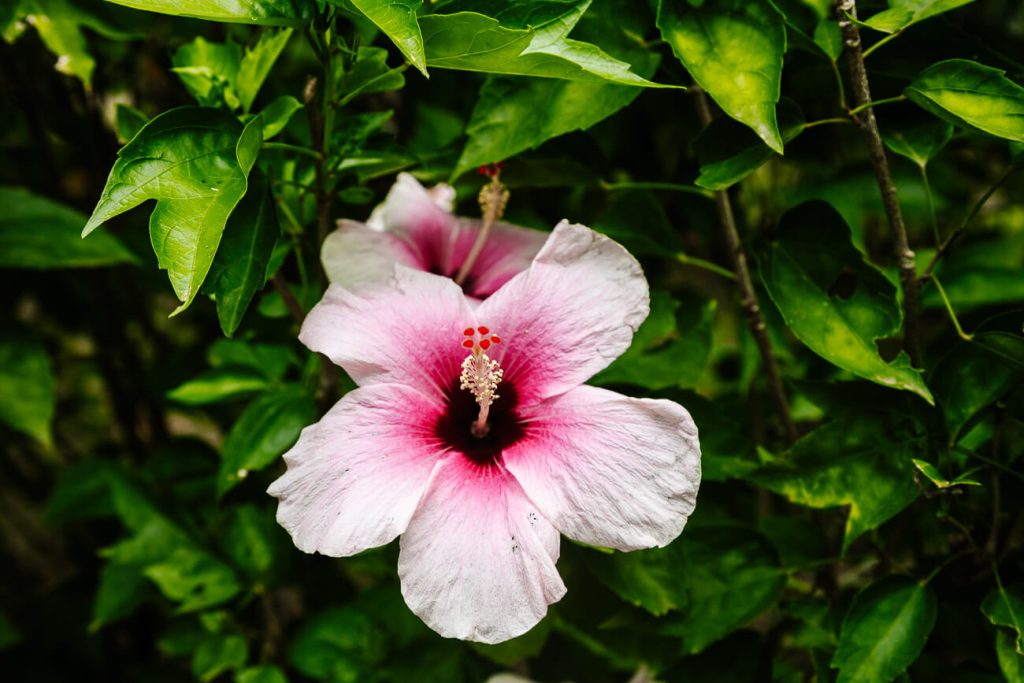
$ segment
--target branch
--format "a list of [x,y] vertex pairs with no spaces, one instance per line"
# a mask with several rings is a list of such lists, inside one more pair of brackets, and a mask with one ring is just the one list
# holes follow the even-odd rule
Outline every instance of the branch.
[[[789,440],[795,442],[799,435],[793,420],[776,361],[771,349],[763,316],[760,310],[750,275],[747,259],[740,239],[728,194],[722,190],[714,192],[714,201],[720,224],[725,237],[740,290],[742,307],[746,315],[748,325],[757,345],[773,399]],[[694,94],[699,118],[703,126],[707,127],[712,119],[707,99],[702,89],[695,87],[691,90]]]
[[914,366],[920,367],[919,281],[917,277],[914,253],[910,248],[896,189],[891,176],[887,159],[873,110],[870,105],[872,103],[859,30],[856,24],[856,0],[835,0],[845,46],[855,108],[849,112],[863,131],[868,145],[869,154],[883,202],[888,222],[895,240],[895,248],[903,294],[905,327],[904,346]]

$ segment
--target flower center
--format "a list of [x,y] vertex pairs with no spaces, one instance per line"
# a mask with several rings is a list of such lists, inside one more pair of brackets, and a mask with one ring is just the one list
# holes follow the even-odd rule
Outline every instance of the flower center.
[[485,438],[489,432],[488,418],[491,406],[498,397],[497,388],[503,377],[503,371],[498,362],[490,358],[486,352],[491,346],[499,344],[501,340],[497,335],[493,335],[487,327],[482,326],[475,328],[465,328],[462,346],[470,351],[469,355],[463,360],[460,378],[460,389],[470,391],[479,407],[478,416],[469,429],[476,438]]

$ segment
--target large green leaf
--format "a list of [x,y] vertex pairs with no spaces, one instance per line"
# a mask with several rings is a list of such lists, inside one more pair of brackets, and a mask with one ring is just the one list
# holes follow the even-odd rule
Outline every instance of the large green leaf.
[[938,609],[936,597],[930,587],[907,577],[890,576],[873,583],[856,596],[842,624],[838,647],[832,661],[832,666],[839,669],[837,683],[887,683],[903,672],[919,655],[935,623]]
[[816,508],[850,506],[843,542],[844,551],[861,534],[880,525],[901,511],[917,497],[919,490],[915,484],[912,458],[922,453],[922,439],[901,419],[891,414],[870,413],[859,416],[833,420],[800,439],[778,462],[764,467],[746,477],[798,504]]
[[786,35],[783,19],[770,3],[744,0],[721,0],[705,3],[698,7],[684,0],[660,0],[658,26],[675,54],[697,82],[719,105],[727,115],[751,127],[770,148],[781,154],[783,150],[783,139],[776,120],[775,105],[779,100],[783,58],[786,48]]
[[1006,588],[1001,586],[988,594],[981,604],[981,610],[993,625],[1012,629],[1013,635],[1011,640],[1012,646],[1018,655],[1024,655],[1024,610],[1024,586],[1016,585]]
[[778,240],[764,245],[759,252],[761,275],[767,291],[792,332],[811,349],[840,368],[882,385],[914,392],[930,403],[935,402],[919,372],[913,368],[904,353],[888,364],[881,356],[874,340],[892,336],[899,331],[902,318],[895,285],[868,262],[852,244],[849,228],[838,213],[829,205],[815,201],[801,205],[783,217]]
[[231,336],[238,327],[255,294],[263,288],[267,278],[269,260],[280,233],[274,201],[269,182],[257,169],[252,172],[249,191],[229,218],[221,243],[210,272],[220,325],[226,335]]
[[[694,184],[713,190],[723,190],[742,180],[777,154],[747,127],[729,118],[723,117],[715,120],[698,135],[693,144],[700,166],[700,173]],[[803,131],[806,123],[803,113],[795,103],[788,99],[782,99],[778,108],[778,118],[783,142],[787,144]]]
[[248,112],[258,92],[278,57],[284,49],[292,33],[291,28],[277,31],[268,31],[263,33],[255,46],[246,50],[240,61],[235,88],[244,111]]
[[160,268],[166,269],[176,294],[182,303],[173,314],[179,313],[193,301],[211,266],[229,216],[246,192],[248,174],[258,154],[261,141],[261,121],[258,117],[243,128],[235,118],[223,111],[201,107],[182,107],[164,113],[150,121],[119,153],[98,204],[82,232],[86,236],[109,219],[150,199],[158,200],[150,221],[150,234]]
[[0,204],[4,209],[0,216],[0,267],[41,269],[100,266],[121,263],[135,263],[138,259],[111,234],[101,234],[90,240],[81,239],[81,230],[87,218],[78,212],[51,200],[37,196],[22,188],[0,186]]
[[733,525],[709,525],[689,527],[675,542],[664,548],[594,557],[589,564],[603,581],[624,599],[656,615],[664,615],[675,609],[680,613],[665,620],[665,633],[682,638],[684,652],[697,652],[748,622],[773,604],[778,598],[786,582],[774,549],[764,536],[752,529]]
[[0,334],[0,422],[31,436],[48,446],[51,442],[51,423],[54,414],[56,401],[55,388],[56,383],[49,356],[41,343],[14,330],[8,321]]
[[890,8],[877,13],[865,20],[863,24],[871,28],[887,33],[891,33],[902,30],[914,24],[929,18],[973,2],[973,0],[889,0]]
[[918,74],[904,92],[909,99],[935,115],[954,124],[1018,142],[1024,141],[1024,88],[1007,78],[1004,71],[964,59],[953,59],[934,64]]
[[613,58],[595,45],[566,38],[590,4],[590,0],[575,3],[546,3],[564,8],[531,25],[511,17],[507,25],[502,25],[497,19],[474,12],[462,12],[424,16],[420,20],[428,67],[597,82],[608,82],[634,86],[661,87],[632,72],[629,64]]
[[1024,683],[1024,655],[1018,652],[1014,645],[1014,637],[1003,631],[997,631],[996,636],[996,653],[1000,669],[1007,683]]
[[260,470],[273,462],[297,440],[302,429],[314,421],[316,414],[315,403],[302,386],[291,386],[284,389],[268,393],[254,400],[245,410],[226,437],[222,452],[222,458],[217,480],[218,495],[223,495],[235,486],[250,472]]
[[352,4],[386,35],[392,40],[409,62],[425,75],[427,75],[427,59],[424,46],[424,40],[417,17],[417,10],[422,6],[422,0],[350,0]]
[[[453,173],[453,178],[481,165],[510,158],[524,150],[536,148],[545,141],[575,130],[585,130],[630,104],[642,92],[638,88],[613,84],[518,77],[496,76],[488,80],[482,88],[466,130],[468,139]],[[600,21],[591,19],[579,28],[588,28],[604,37],[602,45],[613,57],[629,61],[638,75],[648,78],[653,74],[658,62],[657,54],[641,48],[626,36],[610,17],[601,17]]]
[[221,22],[289,26],[302,26],[308,23],[312,16],[315,4],[302,0],[106,0],[136,9]]

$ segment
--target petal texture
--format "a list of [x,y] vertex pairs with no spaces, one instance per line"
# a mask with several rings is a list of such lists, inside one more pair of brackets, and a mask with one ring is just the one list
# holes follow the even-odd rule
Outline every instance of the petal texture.
[[636,399],[596,387],[582,386],[528,409],[523,418],[528,422],[528,436],[504,451],[504,462],[532,500],[559,531],[570,538],[591,545],[627,550],[666,545],[679,535],[695,505],[701,476],[700,453],[697,429],[686,409],[668,400]]
[[272,484],[268,492],[279,499],[277,519],[301,550],[333,556],[346,556],[390,542],[405,530],[442,455],[429,429],[442,407],[410,388],[399,385],[378,385],[358,388],[345,395],[318,423],[304,429],[296,445],[284,455],[289,470]]
[[528,270],[516,276],[481,304],[477,311],[477,319],[503,337],[503,344],[491,355],[501,362],[507,380],[514,382],[522,402],[529,403],[562,393],[581,384],[624,352],[631,342],[634,332],[649,313],[648,286],[638,262],[620,245],[584,226],[563,221],[556,228]]
[[[548,238],[548,233],[501,223],[493,225],[480,253],[467,275],[464,285],[467,294],[478,299],[487,298],[516,275],[527,269]],[[479,234],[481,222],[462,219],[459,226],[459,233],[449,276],[454,278],[468,255]]]
[[324,241],[321,252],[321,259],[326,273],[330,282],[351,289],[361,284],[386,281],[391,274],[396,263],[420,269],[418,261],[405,242],[389,233],[377,231],[365,224],[354,221],[341,220],[336,231],[331,232]]
[[378,383],[395,383],[407,385],[433,396],[441,396],[459,376],[466,351],[461,345],[464,328],[475,326],[475,317],[458,286],[449,279],[396,265],[390,278],[379,286],[348,289],[332,284],[320,302],[312,309],[303,324],[298,338],[311,349],[323,353],[346,370],[357,384]]
[[528,631],[543,618],[549,605],[564,596],[565,587],[555,568],[559,542],[558,532],[542,517],[512,476],[497,466],[478,466],[455,454],[442,463],[402,539],[399,566],[403,595],[411,610],[440,635],[489,643],[501,642]]

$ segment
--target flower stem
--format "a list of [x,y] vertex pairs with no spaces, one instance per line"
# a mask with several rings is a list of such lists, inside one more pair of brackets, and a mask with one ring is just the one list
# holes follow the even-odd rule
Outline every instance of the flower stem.
[[[758,348],[773,400],[788,438],[792,443],[799,435],[793,420],[776,361],[767,334],[766,325],[758,303],[752,282],[746,257],[736,225],[729,197],[725,190],[714,191],[714,200],[720,224],[728,246],[741,296],[741,303],[747,318],[747,322]],[[691,90],[695,96],[698,114],[703,126],[707,127],[712,119],[707,99],[702,89],[695,87]]]
[[896,189],[892,179],[885,151],[872,107],[883,102],[897,101],[893,98],[872,102],[859,30],[856,24],[856,0],[835,0],[846,51],[855,107],[849,113],[862,130],[867,141],[869,154],[883,202],[888,222],[894,237],[894,243],[903,293],[905,330],[904,346],[914,366],[920,367],[920,358],[919,281],[917,277],[914,253],[909,246],[909,242]]

